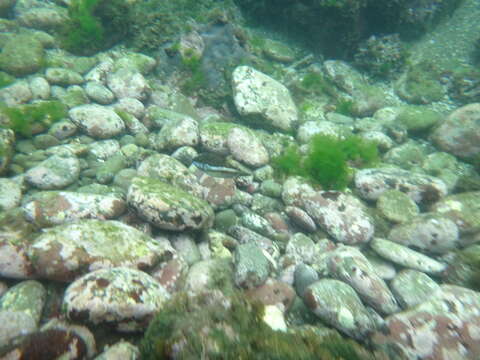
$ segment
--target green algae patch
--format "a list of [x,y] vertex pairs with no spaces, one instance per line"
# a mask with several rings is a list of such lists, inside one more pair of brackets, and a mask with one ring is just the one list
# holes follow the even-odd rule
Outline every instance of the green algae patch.
[[14,107],[0,106],[0,127],[9,128],[15,131],[15,133],[22,135],[25,137],[31,137],[33,134],[41,132],[47,128],[55,122],[60,120],[67,115],[67,109],[65,105],[58,101],[43,101],[30,104],[22,105]]
[[374,356],[352,340],[347,340],[336,334],[323,336],[312,327],[296,331],[285,332],[272,330],[263,320],[264,308],[263,304],[248,302],[239,292],[229,298],[216,291],[192,297],[181,293],[175,298],[168,302],[150,323],[140,347],[143,360],[148,360],[176,358],[181,359],[237,359],[244,360],[251,359],[274,360],[334,360],[361,360],[374,359]]
[[289,175],[296,175],[304,177],[317,184],[321,185],[324,190],[342,190],[347,186],[350,179],[350,166],[359,167],[365,167],[370,166],[378,162],[378,154],[376,146],[372,143],[368,142],[357,136],[351,136],[341,139],[335,137],[323,135],[316,135],[312,139],[309,145],[309,150],[307,154],[303,155],[299,152],[298,148],[294,146],[287,148],[283,154],[273,160],[273,166],[280,174]]

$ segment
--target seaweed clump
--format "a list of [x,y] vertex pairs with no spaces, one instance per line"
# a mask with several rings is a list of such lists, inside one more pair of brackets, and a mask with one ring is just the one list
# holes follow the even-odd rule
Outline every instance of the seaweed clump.
[[374,357],[355,341],[344,339],[339,334],[323,336],[311,329],[293,332],[274,331],[263,321],[264,307],[259,303],[251,303],[239,294],[227,297],[218,291],[191,297],[181,293],[161,310],[151,322],[140,347],[143,360],[166,359],[222,359],[299,360],[320,360],[341,359],[347,360],[373,359]]
[[107,48],[111,46],[128,35],[132,19],[129,8],[127,3],[122,0],[73,0],[68,9],[70,19],[67,23],[62,32],[62,46],[69,51],[77,55],[91,55],[99,51]]
[[350,177],[350,171],[349,166],[362,167],[370,166],[378,162],[378,152],[375,144],[367,141],[356,135],[352,135],[345,138],[340,138],[320,134],[314,136],[309,143],[309,150],[306,155],[302,155],[297,146],[292,146],[286,149],[284,153],[273,160],[273,166],[280,174],[302,176],[315,183],[321,185],[324,190],[343,190],[348,184]]
[[14,107],[0,106],[0,127],[12,129],[17,134],[23,135],[25,137],[30,137],[36,133],[42,132],[46,128],[50,126],[55,122],[64,118],[67,114],[67,109],[65,105],[58,101],[43,101]]

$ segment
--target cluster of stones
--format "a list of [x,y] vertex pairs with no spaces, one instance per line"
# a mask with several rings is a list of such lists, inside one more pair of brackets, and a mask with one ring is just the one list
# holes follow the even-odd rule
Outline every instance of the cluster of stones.
[[[384,151],[386,166],[356,171],[353,181],[355,193],[318,190],[301,178],[289,177],[282,185],[274,180],[270,159],[280,153],[287,135],[274,135],[226,120],[212,109],[196,109],[181,94],[148,80],[157,64],[153,58],[136,53],[113,51],[96,59],[76,58],[48,50],[50,37],[42,31],[28,47],[37,55],[15,63],[15,48],[5,45],[0,63],[1,69],[14,75],[32,75],[0,90],[0,99],[9,106],[57,97],[69,107],[68,117],[31,141],[15,141],[10,130],[0,129],[0,142],[18,155],[0,162],[0,174],[17,173],[0,179],[0,277],[20,281],[14,287],[1,283],[0,312],[0,348],[9,347],[11,357],[28,358],[34,344],[54,342],[59,356],[72,351],[77,358],[91,358],[97,354],[95,339],[88,327],[108,326],[121,333],[142,332],[178,291],[197,293],[212,290],[219,285],[244,289],[247,296],[265,303],[265,319],[273,328],[286,332],[286,319],[300,313],[312,313],[323,323],[346,335],[388,351],[395,349],[408,359],[478,358],[480,354],[480,293],[458,285],[442,284],[442,276],[454,265],[447,263],[454,249],[480,241],[480,191],[449,195],[456,187],[455,170],[472,171],[454,157],[467,158],[480,155],[478,124],[480,104],[471,104],[456,110],[432,133],[432,140],[443,152],[429,152],[417,143],[386,135],[397,117],[407,132],[429,129],[434,123],[414,122],[419,110],[381,106],[366,99],[358,111],[377,120],[360,119],[357,126],[366,138],[375,139]],[[251,67],[239,66],[232,74],[233,101],[241,118],[268,129],[297,133],[302,144],[317,133],[343,133],[343,124],[325,119],[300,122],[298,112],[286,86]],[[229,156],[234,163],[252,174],[235,179],[211,177],[190,165],[201,150]],[[352,69],[342,62],[328,61],[325,65],[326,75],[347,93],[358,94],[364,89]],[[95,358],[138,358],[138,349],[127,342],[119,342]],[[66,286],[55,309],[46,312],[50,280]],[[58,65],[40,73],[33,60],[46,57]],[[381,230],[381,220],[394,224],[391,229]],[[55,310],[61,312],[69,323],[56,319]],[[12,41],[19,43],[21,35],[12,35]],[[42,313],[52,320],[43,325]]]

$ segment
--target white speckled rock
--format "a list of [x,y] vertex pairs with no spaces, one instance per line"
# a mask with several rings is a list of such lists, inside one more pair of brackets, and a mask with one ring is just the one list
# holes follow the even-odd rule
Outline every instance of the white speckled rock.
[[161,229],[178,231],[189,230],[197,230],[210,226],[213,221],[214,213],[210,205],[205,201],[179,188],[151,178],[142,177],[133,178],[127,194],[127,203],[138,211],[139,216]]
[[446,269],[446,264],[437,261],[425,255],[404,246],[391,241],[379,238],[375,238],[370,243],[370,247],[380,256],[396,264],[409,268],[418,270],[433,275],[437,275]]
[[107,75],[107,84],[110,89],[115,95],[119,99],[126,97],[131,98],[135,98],[139,100],[144,100],[147,98],[151,91],[147,81],[142,74],[135,69],[129,68],[121,68],[116,71]]
[[321,279],[308,286],[303,295],[304,300],[307,306],[321,319],[335,328],[356,339],[360,340],[365,338],[367,334],[375,329],[374,324],[367,310],[352,287],[342,281],[331,279]]
[[316,223],[326,231],[336,240],[349,245],[366,243],[370,240],[374,232],[374,225],[370,217],[366,214],[363,206],[359,200],[353,196],[337,191],[320,191],[311,196],[305,196],[303,200],[303,206],[307,213],[314,219]]
[[379,347],[383,350],[394,350],[399,359],[434,360],[460,359],[469,360],[476,360],[480,358],[480,293],[463,287],[452,285],[441,285],[437,291],[431,293],[427,300],[405,311],[393,315],[387,318],[382,329],[371,336],[372,345]]
[[248,66],[239,66],[234,71],[232,75],[232,83],[234,100],[237,111],[243,116],[262,126],[289,131],[294,130],[298,122],[298,113],[295,105],[286,87],[280,83],[266,75]]
[[124,131],[125,125],[122,119],[116,114],[114,110],[95,104],[88,104],[84,105],[80,105],[69,110],[69,115],[73,123],[77,125],[89,135],[95,138],[109,138],[118,135]]
[[19,205],[21,200],[22,195],[21,188],[19,184],[13,181],[6,178],[0,178],[0,211],[5,210],[11,209]]
[[418,204],[431,204],[447,194],[448,190],[446,185],[442,180],[428,175],[412,172],[397,168],[373,168],[369,169],[363,169],[356,172],[355,177],[355,186],[359,192],[360,196],[368,200],[377,200],[380,195],[387,190],[394,189],[399,190],[408,195],[414,201]]
[[267,151],[256,134],[252,131],[240,128],[232,128],[228,134],[227,143],[228,147],[233,157],[247,165],[257,168],[267,164],[269,160],[269,156]]
[[328,270],[331,276],[343,281],[355,289],[357,293],[364,302],[369,305],[382,314],[391,314],[400,310],[394,297],[387,285],[377,274],[375,270],[366,257],[356,248],[348,246],[340,246],[334,250],[328,258]]
[[65,154],[65,156],[54,155],[48,158],[26,172],[25,179],[29,184],[41,189],[46,190],[61,189],[73,183],[78,179],[80,172],[80,164],[78,158],[72,154],[69,155]]
[[454,221],[444,215],[436,213],[424,213],[419,215],[407,222],[393,227],[388,236],[388,240],[407,246],[411,246],[421,251],[425,251],[438,254],[443,254],[454,249],[459,246],[459,233],[458,228]]
[[193,147],[197,145],[199,141],[199,130],[197,121],[188,116],[183,116],[183,119],[171,120],[164,125],[159,132],[156,137],[154,145],[156,149],[160,151],[165,149],[172,150],[182,146],[191,146]]
[[67,282],[84,273],[98,269],[121,266],[144,269],[154,266],[168,251],[160,244],[144,233],[130,226],[117,221],[104,221],[91,219],[57,226],[46,230],[34,240],[29,249],[29,256],[32,260],[39,276],[43,278]]
[[145,330],[150,320],[161,308],[170,297],[169,293],[151,276],[141,271],[128,268],[119,267],[110,269],[102,269],[87,274],[77,279],[66,289],[63,304],[63,308],[67,317],[72,321],[86,322],[94,325],[103,324],[111,325],[119,331],[124,332],[133,332]]
[[52,226],[87,218],[110,219],[118,217],[125,211],[126,207],[125,201],[119,197],[114,195],[106,195],[71,192],[46,191],[35,193],[28,202],[23,205],[26,218],[30,221],[41,227]]

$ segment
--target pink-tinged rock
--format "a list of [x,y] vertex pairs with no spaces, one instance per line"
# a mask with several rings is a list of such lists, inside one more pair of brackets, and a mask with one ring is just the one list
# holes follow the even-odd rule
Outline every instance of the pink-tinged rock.
[[363,301],[382,314],[391,314],[400,310],[394,296],[389,289],[387,285],[377,274],[374,268],[363,254],[356,248],[348,246],[340,246],[334,250],[328,260],[328,269],[331,275],[336,278],[345,282],[354,288]]
[[186,262],[179,257],[176,257],[160,264],[150,275],[154,278],[171,294],[179,290],[180,290],[180,283],[182,279],[184,279],[188,271],[188,266]]
[[224,208],[229,206],[232,204],[237,190],[234,179],[228,178],[213,177],[205,173],[198,169],[196,169],[194,173],[197,179],[202,199],[206,200],[209,204],[215,208],[220,207]]
[[359,200],[352,196],[338,191],[321,191],[312,196],[303,198],[303,206],[309,216],[311,216],[319,226],[331,235],[335,240],[349,245],[367,243],[373,235],[374,231],[374,225],[371,219],[366,214],[363,206]]
[[30,221],[41,227],[48,227],[87,218],[103,219],[110,219],[118,217],[125,211],[126,207],[125,201],[117,196],[113,195],[106,195],[68,192],[46,191],[34,194],[30,201],[23,206],[26,218]]
[[29,256],[32,260],[38,275],[43,278],[59,281],[68,282],[87,272],[102,268],[110,268],[120,266],[143,269],[152,267],[171,253],[163,245],[136,229],[117,221],[105,221],[89,219],[57,226],[46,230],[34,240],[29,249]]
[[150,320],[163,306],[170,296],[166,289],[148,274],[138,270],[122,267],[103,269],[91,272],[77,279],[66,289],[63,304],[64,312],[69,320],[97,325],[101,324],[110,325],[117,330],[123,332],[133,332],[145,330]]
[[385,330],[375,333],[372,338],[372,344],[381,349],[393,350],[402,359],[429,360],[448,360],[455,359],[476,360],[480,359],[480,293],[466,288],[452,285],[441,285],[440,289],[433,293],[428,300],[408,310],[391,316],[386,319]]
[[282,312],[286,312],[292,305],[296,295],[294,289],[289,285],[283,282],[273,279],[269,278],[266,282],[258,287],[251,289],[246,291],[246,295],[249,299],[259,301],[265,305],[274,305],[278,307]]
[[35,230],[33,226],[24,219],[21,209],[17,208],[0,213],[0,276],[5,278],[22,279],[28,279],[34,277],[35,271],[27,253],[31,243],[31,237]]

